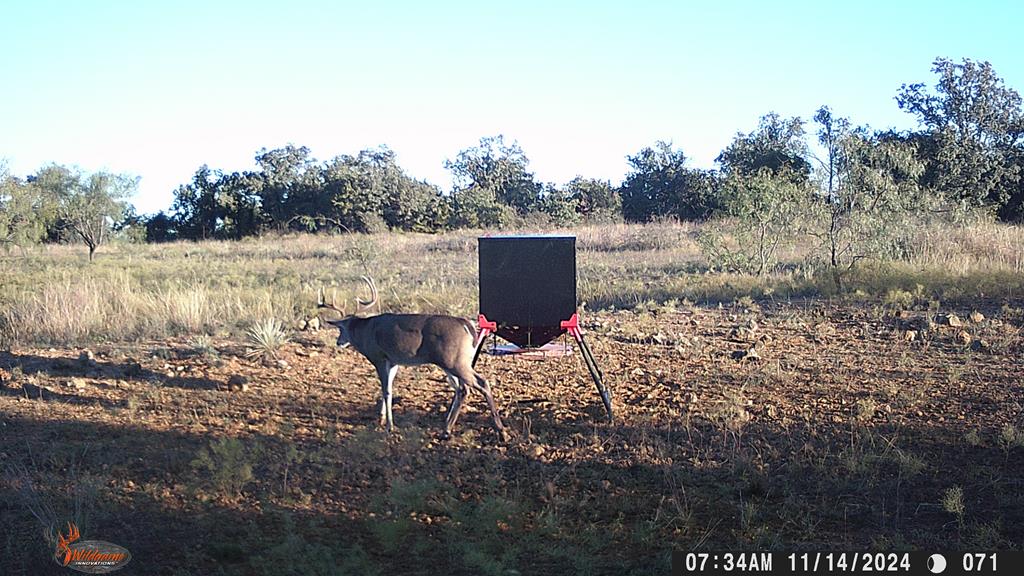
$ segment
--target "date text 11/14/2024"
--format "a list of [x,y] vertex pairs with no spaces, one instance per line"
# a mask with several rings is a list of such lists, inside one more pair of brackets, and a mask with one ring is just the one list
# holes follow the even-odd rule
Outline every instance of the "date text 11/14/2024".
[[793,574],[900,574],[910,576],[926,576],[941,574],[949,576],[995,574],[1024,574],[1024,552],[857,552],[690,552],[674,551],[672,555],[673,576],[711,576],[731,574],[770,574],[774,575]]

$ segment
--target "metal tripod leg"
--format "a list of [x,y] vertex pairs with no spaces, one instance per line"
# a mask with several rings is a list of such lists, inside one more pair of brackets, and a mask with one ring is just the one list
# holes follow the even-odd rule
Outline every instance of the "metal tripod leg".
[[607,412],[609,423],[613,422],[613,414],[610,394],[603,381],[603,375],[581,333],[578,329],[572,329],[571,331],[574,337],[580,346],[581,351],[588,369],[596,385]]
[[471,367],[475,367],[486,340],[486,338],[490,332],[490,331],[485,328],[481,332],[478,338],[478,341],[476,345],[474,355],[472,360]]

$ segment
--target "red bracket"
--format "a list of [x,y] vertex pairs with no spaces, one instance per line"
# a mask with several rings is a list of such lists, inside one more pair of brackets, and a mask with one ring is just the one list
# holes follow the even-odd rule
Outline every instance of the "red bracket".
[[582,333],[579,324],[579,320],[578,313],[574,313],[569,320],[563,321],[560,322],[560,328],[567,330],[578,342],[582,337]]
[[566,329],[570,330],[579,328],[579,322],[578,313],[574,313],[569,320],[559,322],[562,329]]
[[479,331],[475,342],[474,347],[479,349],[480,345],[489,334],[496,333],[498,323],[489,321],[483,314],[479,314],[478,319]]

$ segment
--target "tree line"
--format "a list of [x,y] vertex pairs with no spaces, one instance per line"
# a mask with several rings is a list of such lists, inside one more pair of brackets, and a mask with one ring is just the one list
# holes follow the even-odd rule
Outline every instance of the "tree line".
[[462,228],[504,228],[533,222],[567,226],[583,222],[618,220],[645,222],[663,218],[701,221],[717,215],[733,216],[741,225],[730,235],[750,238],[741,254],[707,238],[707,250],[721,250],[723,258],[743,259],[742,267],[762,272],[770,263],[783,231],[797,220],[818,223],[805,229],[827,247],[829,264],[838,270],[862,257],[871,238],[883,238],[884,221],[912,211],[953,217],[968,210],[985,210],[1006,221],[1024,221],[1024,123],[1020,94],[1005,85],[988,62],[935,60],[936,84],[904,84],[894,97],[898,107],[917,118],[919,129],[907,132],[881,131],[857,125],[823,105],[809,121],[767,113],[752,131],[738,134],[716,159],[717,169],[691,169],[683,151],[661,141],[628,157],[630,170],[620,184],[580,176],[561,186],[536,180],[523,149],[500,136],[488,137],[445,162],[455,185],[448,191],[404,173],[392,150],[382,147],[318,162],[305,147],[292,146],[258,152],[254,170],[228,173],[203,165],[187,183],[175,189],[172,210],[140,218],[126,201],[137,187],[137,179],[110,173],[87,174],[65,166],[47,166],[24,180],[0,171],[0,244],[22,245],[45,241],[78,240],[93,250],[113,233],[153,242],[181,239],[236,239],[265,233],[301,230],[367,232],[386,230],[433,232]]

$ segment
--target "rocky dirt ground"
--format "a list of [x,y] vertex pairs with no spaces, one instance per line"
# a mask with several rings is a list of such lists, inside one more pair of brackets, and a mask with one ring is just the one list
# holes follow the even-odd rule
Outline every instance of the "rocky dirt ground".
[[52,508],[52,518],[82,523],[83,538],[110,540],[131,550],[139,574],[389,573],[597,573],[664,572],[671,548],[1021,548],[1024,544],[1024,385],[1022,375],[1021,303],[991,302],[974,309],[897,311],[867,305],[759,304],[602,313],[587,318],[587,335],[615,399],[616,421],[605,423],[601,402],[578,354],[549,361],[483,356],[477,369],[492,382],[503,417],[517,437],[500,443],[481,397],[471,397],[453,439],[441,440],[440,431],[451,393],[439,369],[403,368],[396,383],[395,418],[399,431],[389,437],[377,430],[379,391],[370,364],[350,350],[337,350],[329,330],[298,332],[273,360],[250,356],[246,343],[233,341],[106,344],[84,349],[18,349],[0,352],[0,458],[2,481],[0,574],[56,573],[32,510]]

